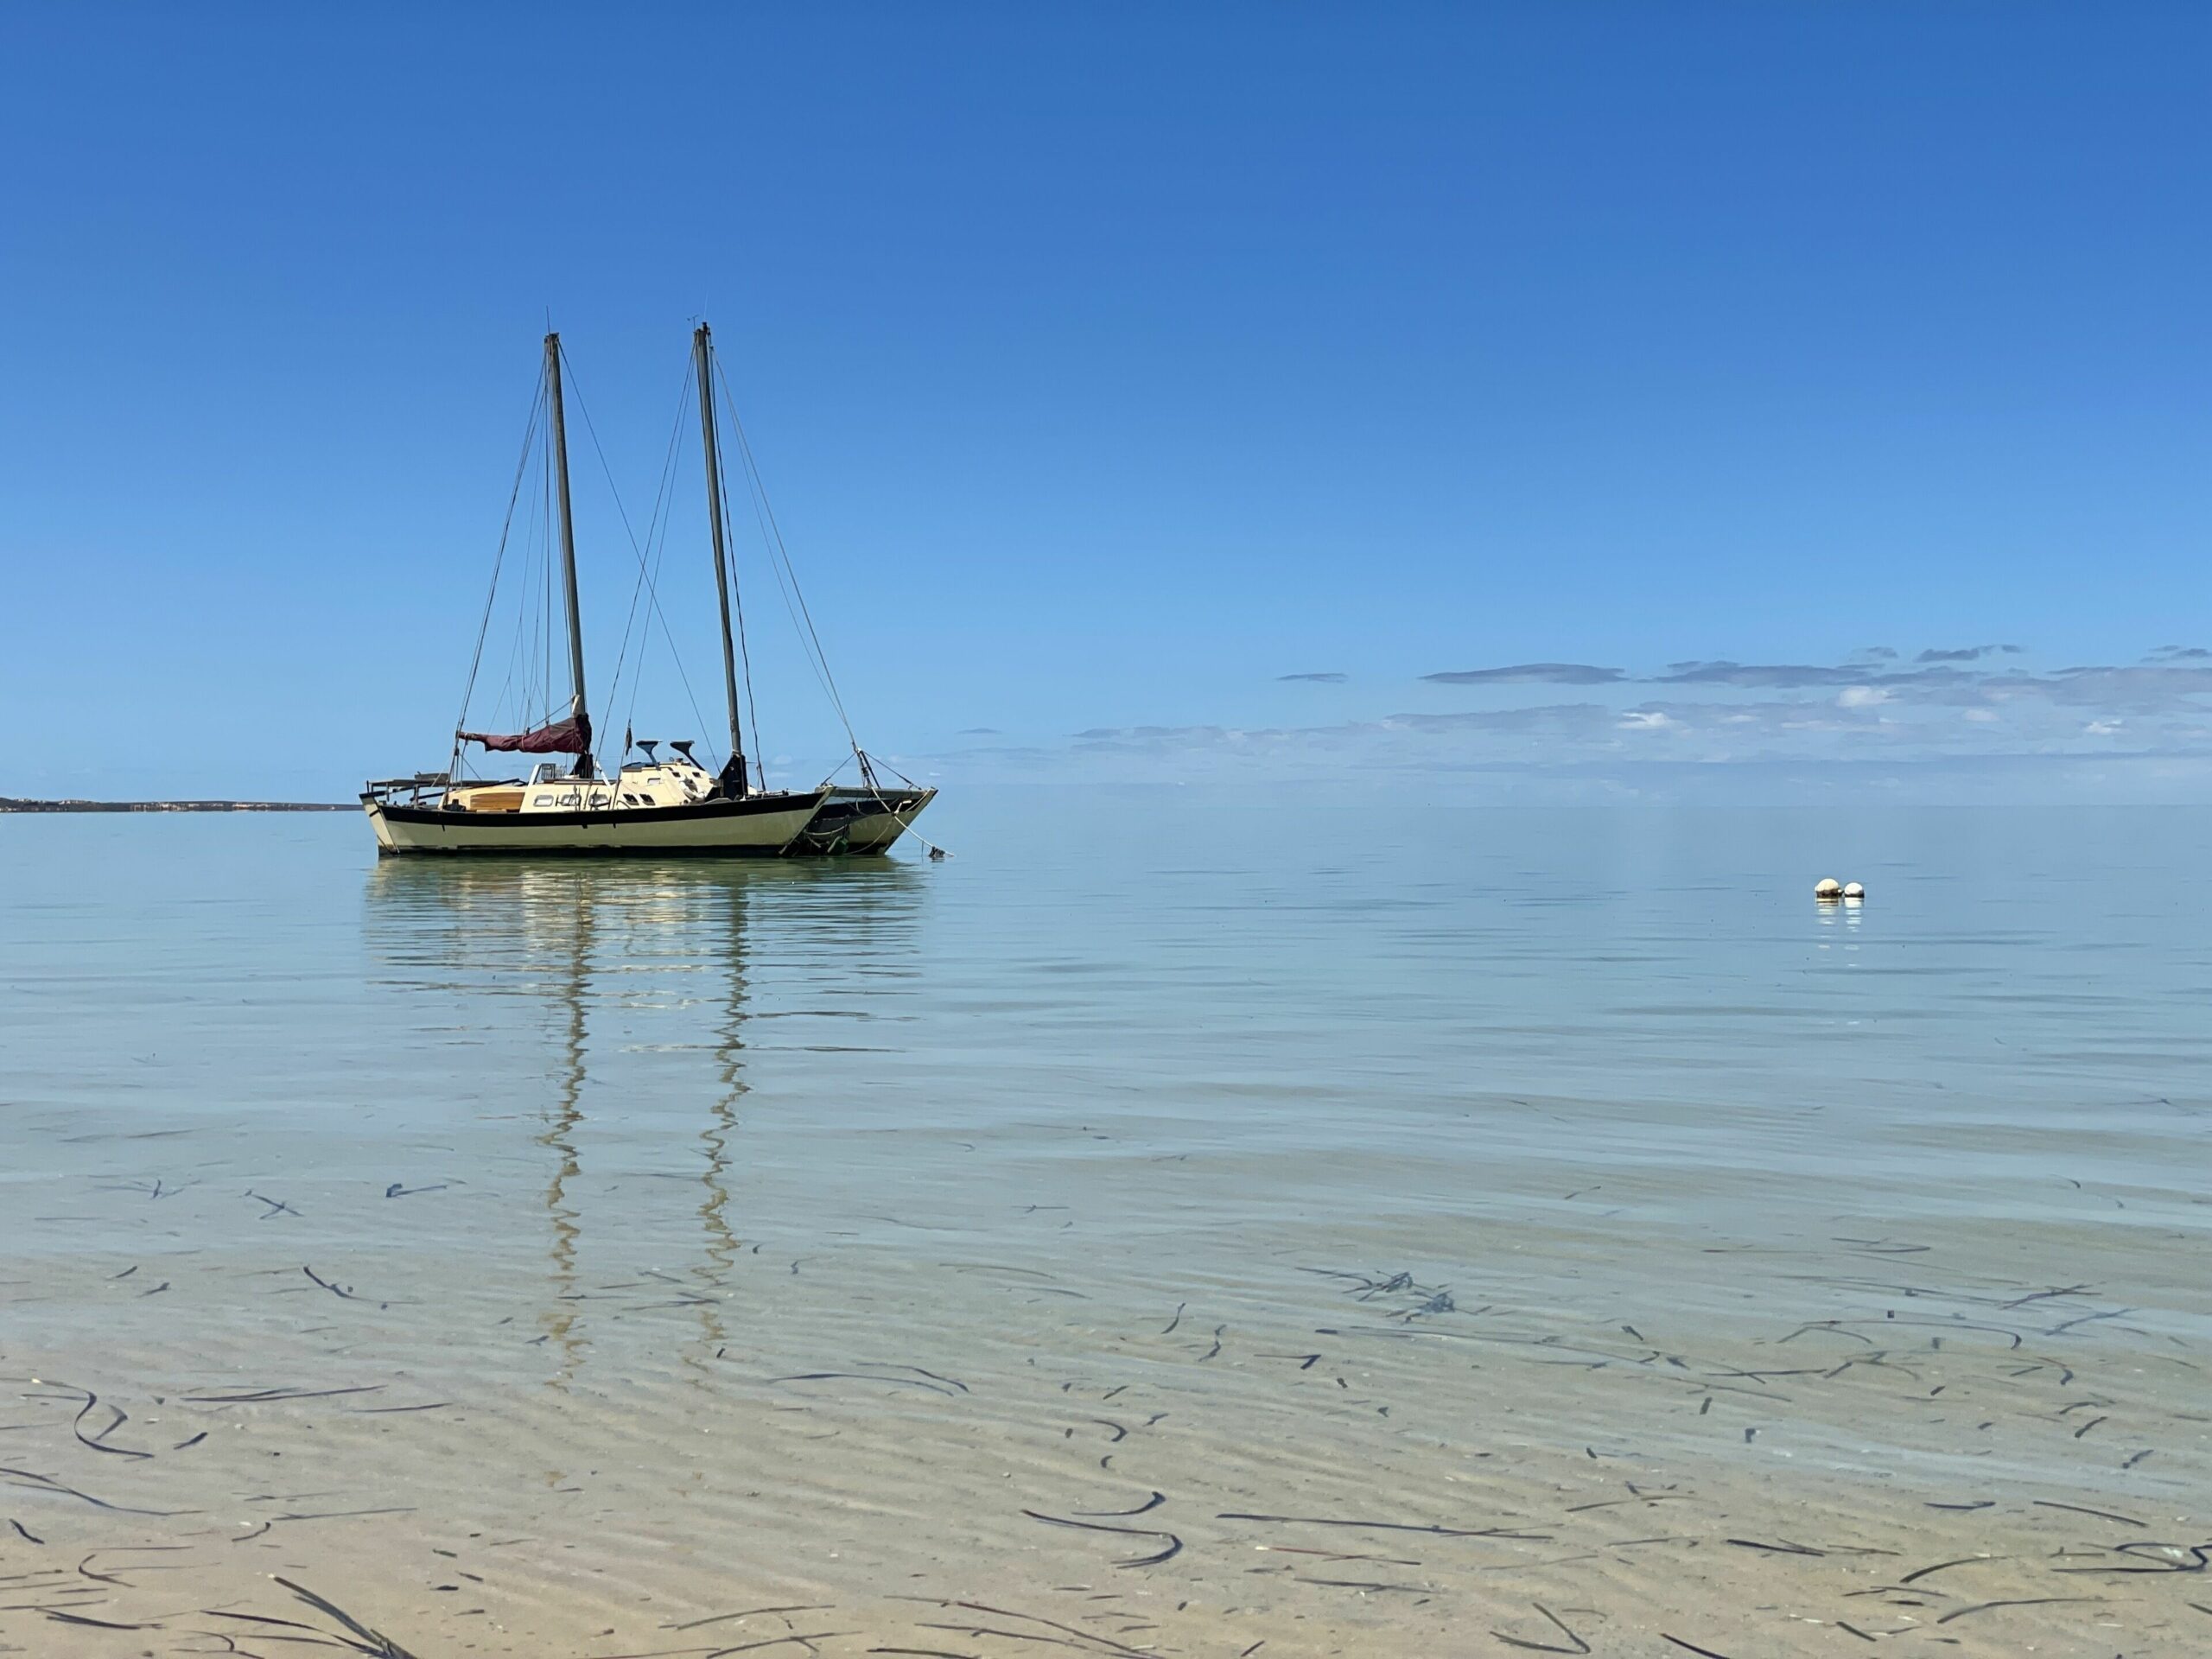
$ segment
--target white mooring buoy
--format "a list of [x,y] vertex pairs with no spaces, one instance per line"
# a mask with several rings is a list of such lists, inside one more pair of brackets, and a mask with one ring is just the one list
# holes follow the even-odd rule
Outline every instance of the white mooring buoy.
[[1840,899],[1844,894],[1845,890],[1840,884],[1832,878],[1824,878],[1817,883],[1815,890],[1816,899],[1823,901],[1834,901]]
[[1847,900],[1861,900],[1865,896],[1865,889],[1862,884],[1854,881],[1845,885],[1841,890],[1841,897]]

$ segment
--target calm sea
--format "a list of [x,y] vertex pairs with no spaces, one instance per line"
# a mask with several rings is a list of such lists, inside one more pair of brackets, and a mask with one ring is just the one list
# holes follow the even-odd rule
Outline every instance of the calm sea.
[[[356,816],[0,818],[0,1652],[219,1652],[279,1617],[338,1629],[277,1580],[303,1586],[416,1654],[857,1653],[1454,1653],[1588,1642],[1606,1654],[1856,1652],[1862,1637],[1998,1652],[2185,1654],[2212,1644],[2188,1548],[2212,1543],[2212,814],[2189,810],[1502,809],[1396,785],[1313,805],[1288,792],[952,793],[924,823],[956,856],[826,863],[379,862]],[[1825,875],[1866,883],[1863,906],[1815,906]]]

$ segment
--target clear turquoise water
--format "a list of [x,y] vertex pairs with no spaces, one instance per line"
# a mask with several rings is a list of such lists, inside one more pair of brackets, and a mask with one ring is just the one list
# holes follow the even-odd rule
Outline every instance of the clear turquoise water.
[[[1637,1417],[1599,1369],[1485,1378],[1531,1465],[1612,1442],[1753,1496],[1783,1478],[1758,1459],[1796,1435],[1779,1502],[1859,1516],[1862,1531],[1952,1522],[1919,1497],[1888,1516],[1876,1482],[1973,1490],[2027,1527],[2038,1491],[2103,1508],[2178,1503],[2204,1470],[2208,1126],[2212,1124],[2212,813],[2164,810],[1726,811],[1643,806],[1506,811],[1398,787],[1313,803],[1223,791],[951,795],[926,823],[956,857],[817,865],[379,862],[354,816],[0,818],[0,1248],[8,1308],[0,1364],[126,1401],[215,1376],[294,1382],[335,1363],[297,1333],[351,1299],[244,1294],[319,1261],[394,1316],[368,1368],[488,1413],[459,1441],[381,1441],[365,1464],[423,1516],[429,1488],[502,1491],[544,1437],[617,1437],[637,1484],[583,1519],[529,1510],[538,1535],[591,1540],[663,1598],[719,1606],[658,1529],[673,1442],[743,1402],[700,1395],[750,1341],[762,1376],[907,1363],[965,1381],[974,1422],[918,1424],[904,1388],[838,1400],[840,1451],[761,1450],[742,1501],[696,1523],[770,1591],[843,1597],[937,1583],[899,1540],[923,1516],[974,1510],[964,1559],[986,1575],[1096,1540],[1030,1526],[1022,1513],[1112,1510],[1118,1492],[1006,1502],[1004,1481],[1058,1479],[1052,1399],[1020,1393],[1045,1353],[1103,1363],[1142,1338],[1192,1438],[1137,1484],[1166,1492],[1195,1459],[1251,1495],[1185,1517],[1178,1580],[1192,1605],[1368,1631],[1369,1651],[1426,1651],[1454,1596],[1502,1592],[1436,1566],[1420,1611],[1371,1592],[1306,1605],[1203,1577],[1262,1545],[1201,1538],[1220,1513],[1297,1509],[1318,1482],[1421,1509],[1423,1458],[1468,1456],[1497,1427],[1406,1333],[1491,1328],[1701,1348],[1722,1377],[1807,1321],[1979,1317],[2044,1291],[2097,1320],[2025,1344],[2101,1343],[2053,1366],[2107,1380],[2094,1437],[2023,1406],[2010,1439],[1824,1382],[1754,1439],[1710,1434],[1714,1410]],[[1353,1342],[1363,1317],[1403,1422],[1433,1403],[1420,1455],[1330,1411],[1258,1435],[1284,1354]],[[89,1473],[244,1502],[244,1471],[85,1457],[54,1424],[33,1474]],[[843,1506],[842,1569],[781,1560],[747,1502],[773,1517]],[[624,1618],[541,1564],[524,1599],[582,1630]],[[1448,1314],[1365,1300],[1331,1274],[1401,1272],[1455,1299]],[[1926,1363],[1981,1368],[1942,1387],[2031,1387],[1940,1346]],[[1816,906],[1820,875],[1866,882],[1864,906]],[[112,1287],[125,1264],[171,1288],[126,1306]],[[671,1312],[598,1287],[690,1285]],[[28,1522],[52,1499],[22,1483],[1,1493]],[[1000,1447],[1034,1430],[1039,1448],[1008,1473]]]
[[[1621,1139],[1522,1148],[1551,1160],[1648,1159],[1678,1167],[1908,1190],[1914,1206],[2002,1217],[2010,1182],[2134,1179],[2167,1168],[2190,1141],[2212,1052],[2212,899],[2201,875],[2212,816],[2184,811],[1889,811],[1851,818],[1630,810],[1506,813],[1403,802],[1246,817],[1239,801],[1164,792],[1115,809],[1072,797],[1038,823],[1013,799],[932,821],[960,855],[945,863],[454,866],[374,859],[353,817],[22,817],[0,823],[1,942],[13,1111],[214,1116],[243,1129],[311,1136],[353,1106],[396,1128],[434,1121],[454,1094],[534,1113],[571,1061],[601,1135],[690,1125],[733,1072],[755,1100],[830,1127],[930,1130],[1128,1118],[1165,1148],[1233,1147],[1293,1185],[1219,1195],[1261,1218],[1324,1170],[1297,1157],[1402,1154],[1443,1168],[1471,1156],[1460,1107],[1500,1095],[1578,1096],[1622,1108]],[[1873,899],[1850,910],[1814,905],[1813,878],[1833,872],[1868,883]],[[1335,1194],[1388,1211],[1415,1194]]]

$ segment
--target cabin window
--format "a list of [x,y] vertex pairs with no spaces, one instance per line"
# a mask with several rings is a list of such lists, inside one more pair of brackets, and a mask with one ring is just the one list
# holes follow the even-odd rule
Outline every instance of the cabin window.
[[580,804],[580,794],[575,791],[569,791],[559,796],[558,804],[563,806],[574,807]]
[[550,794],[539,794],[533,798],[532,806],[540,808],[550,807],[555,804],[553,796]]

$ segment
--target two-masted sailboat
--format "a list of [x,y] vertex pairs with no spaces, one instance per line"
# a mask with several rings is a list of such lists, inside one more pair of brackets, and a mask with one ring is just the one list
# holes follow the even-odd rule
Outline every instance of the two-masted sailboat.
[[[935,790],[907,783],[886,786],[872,758],[853,743],[861,783],[802,791],[772,790],[756,781],[743,742],[731,569],[715,393],[717,382],[710,332],[703,323],[694,331],[692,372],[696,378],[728,726],[728,760],[715,772],[692,756],[693,741],[632,744],[626,734],[623,756],[610,773],[598,765],[587,695],[563,391],[563,354],[558,334],[546,334],[541,394],[546,413],[546,467],[551,476],[569,690],[565,713],[516,734],[486,733],[457,727],[448,770],[369,783],[360,797],[382,853],[703,855],[870,853],[888,849],[934,797]],[[461,757],[471,743],[488,752],[566,755],[569,762],[542,761],[524,779],[482,779],[464,777]]]

